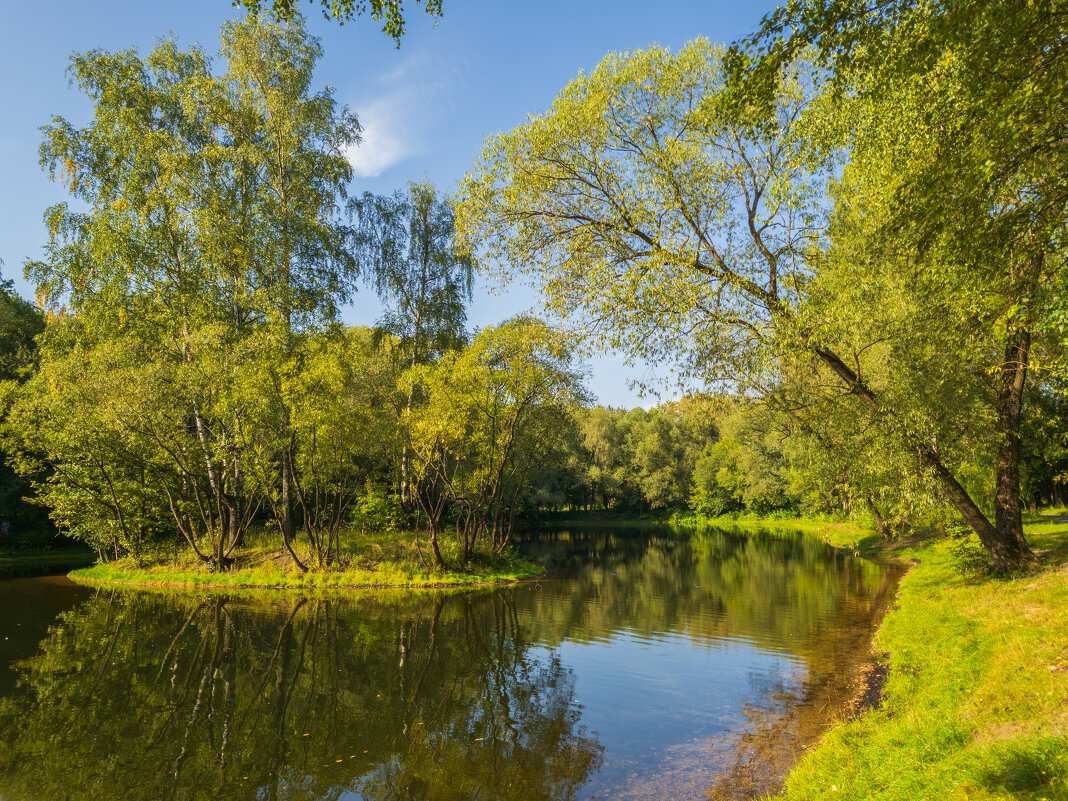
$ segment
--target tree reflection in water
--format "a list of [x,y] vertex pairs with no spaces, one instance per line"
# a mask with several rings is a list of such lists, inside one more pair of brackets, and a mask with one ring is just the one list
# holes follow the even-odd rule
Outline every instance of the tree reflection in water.
[[867,652],[873,627],[893,592],[898,570],[854,559],[806,538],[709,531],[698,533],[613,531],[558,532],[535,538],[526,546],[554,567],[555,579],[494,591],[301,598],[281,594],[259,598],[101,591],[59,619],[34,656],[21,662],[18,689],[0,699],[0,799],[28,801],[119,799],[393,800],[632,798],[744,798],[762,794],[844,703],[853,666]]
[[515,609],[505,594],[451,597],[361,607],[358,614],[341,602],[319,599],[260,606],[219,597],[200,602],[138,593],[101,593],[65,619],[26,666],[19,693],[0,703],[0,797],[24,799],[336,799],[358,797],[377,800],[423,798],[567,799],[598,768],[602,749],[578,724],[578,712],[570,706],[574,676],[551,652],[530,647],[517,628]]

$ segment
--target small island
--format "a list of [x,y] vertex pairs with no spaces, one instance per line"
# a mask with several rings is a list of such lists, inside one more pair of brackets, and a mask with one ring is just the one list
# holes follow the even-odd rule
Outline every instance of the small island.
[[67,576],[77,583],[184,589],[251,590],[269,589],[310,591],[317,590],[394,589],[439,589],[499,585],[534,578],[544,573],[544,567],[522,558],[510,549],[500,554],[476,552],[463,568],[435,568],[429,561],[429,546],[413,536],[394,533],[360,537],[357,552],[341,554],[326,567],[299,570],[293,564],[285,548],[267,546],[241,548],[223,570],[215,570],[209,563],[186,555],[151,563],[127,557],[74,570]]

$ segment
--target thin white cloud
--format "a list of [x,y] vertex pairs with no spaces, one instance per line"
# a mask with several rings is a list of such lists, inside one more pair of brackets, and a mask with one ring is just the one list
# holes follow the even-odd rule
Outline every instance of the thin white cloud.
[[430,132],[445,108],[449,105],[449,91],[456,78],[455,65],[442,63],[424,53],[415,55],[379,78],[377,82],[380,91],[378,95],[354,106],[363,129],[362,142],[345,153],[357,177],[376,178],[390,168],[423,152]]
[[406,120],[408,116],[403,98],[398,96],[387,96],[374,101],[365,108],[356,110],[363,130],[362,141],[357,145],[350,148],[346,154],[356,177],[376,177],[389,168],[418,152]]

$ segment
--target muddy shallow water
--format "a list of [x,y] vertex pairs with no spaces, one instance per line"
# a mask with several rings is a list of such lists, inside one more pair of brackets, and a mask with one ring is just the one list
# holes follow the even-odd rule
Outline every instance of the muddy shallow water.
[[0,797],[1,801],[209,799],[695,799],[752,797],[766,791],[855,692],[853,676],[866,657],[873,629],[894,592],[901,568],[860,560],[800,535],[761,532],[577,529],[532,535],[521,547],[550,568],[545,580],[499,588],[447,593],[386,592],[308,597],[281,592],[251,596],[87,589],[49,578],[0,582]]

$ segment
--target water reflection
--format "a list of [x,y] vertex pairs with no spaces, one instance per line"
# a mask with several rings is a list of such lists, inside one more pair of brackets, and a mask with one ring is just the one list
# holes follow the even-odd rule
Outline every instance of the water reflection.
[[61,617],[34,655],[20,662],[18,687],[0,700],[0,799],[442,799],[701,798],[719,786],[743,787],[745,753],[768,752],[753,745],[764,722],[775,720],[792,748],[799,737],[798,709],[837,703],[850,658],[862,651],[894,580],[893,570],[843,556],[803,538],[707,531],[693,537],[670,532],[585,531],[544,534],[526,546],[551,567],[552,579],[496,591],[445,595],[251,599],[100,591]]

